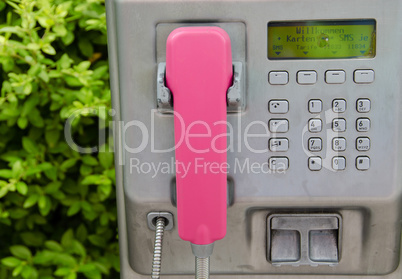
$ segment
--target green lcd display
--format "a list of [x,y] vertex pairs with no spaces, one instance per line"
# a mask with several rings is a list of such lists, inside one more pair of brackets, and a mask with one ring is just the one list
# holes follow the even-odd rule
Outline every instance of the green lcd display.
[[334,59],[357,58],[374,58],[376,51],[376,21],[372,19],[363,19],[365,20],[319,21],[278,22],[272,22],[268,23],[268,59]]

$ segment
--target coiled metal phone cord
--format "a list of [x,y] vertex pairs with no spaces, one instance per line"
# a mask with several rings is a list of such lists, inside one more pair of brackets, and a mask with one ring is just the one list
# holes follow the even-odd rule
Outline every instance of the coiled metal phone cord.
[[156,229],[155,240],[153,257],[151,278],[154,279],[159,279],[160,277],[161,266],[162,250],[162,246],[164,230],[166,225],[166,219],[162,217],[158,217],[156,221]]
[[209,257],[205,258],[202,258],[196,257],[196,274],[195,278],[198,279],[209,279],[210,265],[210,259]]

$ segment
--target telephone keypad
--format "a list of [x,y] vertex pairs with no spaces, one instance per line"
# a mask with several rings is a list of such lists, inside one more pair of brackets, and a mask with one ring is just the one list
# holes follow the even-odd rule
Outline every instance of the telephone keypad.
[[[347,120],[351,123],[355,120],[356,131],[361,133],[368,132],[371,127],[371,120],[367,117],[362,117],[349,119],[349,116],[344,118],[340,117],[334,117],[331,121],[333,131],[338,133],[346,132],[347,127]],[[374,82],[375,75],[374,70],[364,70],[358,69],[353,72],[353,82],[357,84],[368,84]],[[324,81],[328,84],[341,84],[346,82],[346,72],[343,70],[327,70],[324,75]],[[296,82],[301,85],[311,85],[316,84],[318,75],[316,71],[307,71],[303,70],[296,73]],[[270,119],[268,123],[270,133],[285,133],[289,132],[289,120],[284,118],[282,119]],[[285,114],[289,112],[289,100],[270,100],[268,106],[269,112],[273,114]],[[269,150],[272,152],[285,152],[289,150],[289,138],[271,138],[269,141]],[[347,138],[345,133],[343,137],[334,137],[327,139],[334,152],[344,152],[347,148]],[[286,71],[269,72],[269,80],[271,84],[281,84],[286,85],[289,81],[289,73]],[[320,156],[323,149],[323,138],[317,137],[308,137],[307,146],[308,151],[317,153]],[[363,153],[369,151],[371,147],[371,141],[369,137],[365,136],[355,137],[355,150]],[[318,117],[308,119],[307,124],[308,132],[312,134],[317,134],[323,131],[323,120]],[[368,114],[371,110],[371,100],[368,98],[359,98],[354,101],[356,105],[354,112]],[[289,167],[289,157],[270,157],[268,162],[270,170],[277,170],[280,163],[281,169]],[[330,105],[332,110],[335,114],[342,114],[346,112],[347,108],[347,101],[342,98],[335,98]],[[320,114],[323,110],[323,100],[318,99],[310,99],[307,104],[308,112],[312,114]],[[355,166],[357,170],[363,171],[370,169],[370,158],[364,155],[355,157]],[[342,156],[336,156],[331,158],[332,169],[337,171],[347,169],[346,157]],[[321,171],[323,159],[319,156],[309,156],[308,161],[308,168],[312,171]],[[275,82],[275,77],[282,77],[281,82]]]

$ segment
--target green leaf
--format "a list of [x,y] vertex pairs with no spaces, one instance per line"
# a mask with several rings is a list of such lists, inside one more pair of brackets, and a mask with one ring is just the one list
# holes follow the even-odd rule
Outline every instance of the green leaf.
[[39,210],[42,216],[44,216],[48,215],[51,209],[51,201],[49,197],[47,196],[40,196],[38,203]]
[[4,197],[8,192],[9,191],[8,187],[1,187],[0,190],[0,198]]
[[67,216],[72,216],[76,214],[80,211],[81,207],[81,202],[79,201],[77,201],[73,203],[70,207],[67,212]]
[[8,267],[15,267],[21,264],[21,260],[18,259],[14,257],[5,257],[7,258],[3,258],[1,261],[2,264]]
[[86,156],[82,156],[82,158],[81,158],[84,164],[91,166],[97,166],[99,164],[97,160],[93,157],[89,155],[84,155]]
[[56,252],[63,252],[64,249],[63,248],[60,244],[55,241],[51,240],[45,242],[45,246],[49,249]]
[[74,41],[75,37],[73,32],[69,32],[66,34],[67,35],[61,38],[64,44],[64,45],[68,46],[69,45]]
[[88,39],[84,37],[81,37],[78,42],[78,46],[82,54],[87,57],[91,57],[93,54],[94,50],[92,45]]
[[86,239],[88,234],[87,230],[84,224],[81,224],[77,229],[76,233],[76,237],[79,241],[83,243]]
[[109,152],[108,151],[107,147],[106,146],[106,152],[99,152],[98,155],[99,161],[101,165],[102,165],[104,169],[108,169],[112,167],[113,165],[114,156],[113,153]]
[[31,110],[31,111],[27,116],[30,123],[34,126],[40,128],[44,127],[44,121],[38,109],[36,108],[35,108]]
[[15,219],[20,219],[28,215],[29,212],[27,210],[20,208],[13,208],[15,209],[11,209],[9,210],[10,216],[10,218]]
[[72,167],[76,164],[77,160],[78,159],[72,158],[71,158],[67,160],[62,163],[60,167],[61,170],[65,171],[70,168]]
[[73,243],[73,249],[74,253],[82,256],[86,256],[86,251],[85,247],[81,244],[82,243],[76,240],[74,240]]
[[63,25],[59,24],[61,25],[56,25],[52,27],[53,32],[55,32],[57,36],[62,37],[66,35],[67,34],[67,30],[64,25]]
[[59,268],[54,272],[54,275],[59,276],[65,276],[69,274],[71,273],[69,272],[72,272],[71,268],[63,267]]
[[58,61],[57,63],[62,69],[66,69],[70,68],[73,61],[68,55],[69,54],[64,53]]
[[37,203],[39,196],[40,195],[35,194],[33,194],[29,196],[28,197],[25,201],[23,205],[23,208],[27,208],[31,207]]
[[88,166],[89,165],[82,164],[80,167],[80,174],[83,176],[87,176],[91,174],[92,172],[92,167]]
[[42,46],[42,51],[47,54],[51,55],[55,55],[56,54],[56,50],[49,44],[46,44]]
[[81,184],[82,183],[83,185],[87,185],[96,184],[94,185],[101,183],[102,179],[102,176],[100,175],[90,175],[86,177],[82,180]]
[[16,246],[11,246],[10,249],[11,254],[12,254],[16,257],[23,260],[27,260],[31,258],[32,256],[31,252],[30,251],[27,247],[20,245],[14,245]]
[[48,264],[52,262],[57,254],[54,252],[46,250],[44,250],[36,253],[33,259],[33,262],[36,264]]
[[45,240],[46,236],[40,232],[24,232],[20,234],[21,238],[26,245],[29,246],[39,247],[42,246]]
[[24,117],[26,117],[32,110],[34,108],[39,104],[40,99],[38,95],[32,95],[24,102],[23,107],[21,112],[21,116]]
[[13,270],[12,275],[13,277],[17,277],[21,272],[24,266],[25,265],[20,265],[18,266]]
[[61,239],[61,245],[65,248],[70,248],[73,244],[74,234],[72,229],[68,229],[63,235]]
[[50,148],[54,147],[59,140],[60,135],[60,131],[55,129],[51,129],[53,130],[46,130],[45,135],[45,139],[48,144]]
[[17,190],[20,194],[25,196],[28,192],[28,187],[25,182],[21,181],[20,181],[16,183],[16,188]]
[[112,189],[112,185],[108,183],[104,184],[102,184],[98,185],[98,192],[102,199],[103,200],[108,197],[110,196]]
[[25,117],[21,117],[19,118],[18,119],[17,124],[21,129],[25,129],[27,127],[28,123],[28,119]]
[[27,265],[23,267],[21,274],[24,279],[27,279],[31,277],[31,273],[32,275],[34,271],[34,268],[28,265]]
[[102,248],[106,246],[106,242],[105,242],[104,238],[98,235],[89,235],[88,238],[89,241],[94,245]]
[[22,162],[21,161],[17,161],[13,163],[12,168],[12,172],[13,178],[17,178],[21,175],[24,170],[22,164]]
[[39,152],[39,150],[36,144],[33,140],[28,137],[23,137],[22,139],[22,143],[23,147],[28,153],[35,154]]
[[13,177],[13,173],[12,170],[6,169],[1,169],[0,172],[0,177],[3,178],[8,179]]

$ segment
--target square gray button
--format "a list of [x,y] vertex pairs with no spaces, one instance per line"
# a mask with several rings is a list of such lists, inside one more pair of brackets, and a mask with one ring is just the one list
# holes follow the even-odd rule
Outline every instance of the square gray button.
[[300,258],[300,232],[293,230],[272,230],[271,249],[271,261],[275,263],[276,262],[297,262]]

